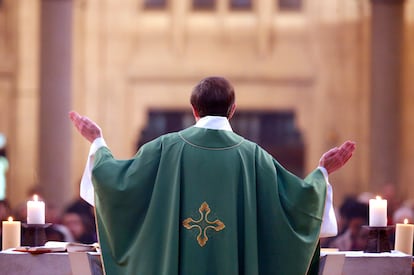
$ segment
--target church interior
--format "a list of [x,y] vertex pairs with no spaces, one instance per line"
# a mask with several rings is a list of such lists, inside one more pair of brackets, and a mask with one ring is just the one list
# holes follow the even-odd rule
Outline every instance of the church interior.
[[79,185],[90,145],[74,130],[67,113],[74,110],[95,120],[102,128],[106,141],[116,157],[123,159],[133,156],[141,144],[167,132],[178,130],[193,124],[189,99],[190,91],[198,81],[206,76],[219,75],[228,78],[235,87],[237,107],[236,115],[232,121],[235,131],[264,147],[285,167],[303,177],[316,168],[322,153],[349,140],[356,141],[357,148],[352,160],[339,172],[329,177],[334,191],[334,205],[339,207],[347,197],[368,194],[380,195],[390,200],[403,201],[414,208],[414,76],[414,0],[98,0],[0,0],[0,132],[6,139],[4,147],[9,165],[6,175],[6,197],[13,208],[26,201],[33,190],[39,190],[44,200],[60,210],[79,196]]

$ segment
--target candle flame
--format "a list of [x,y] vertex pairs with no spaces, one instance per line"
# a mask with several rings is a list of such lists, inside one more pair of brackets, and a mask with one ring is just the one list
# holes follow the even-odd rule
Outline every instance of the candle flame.
[[35,194],[33,197],[34,202],[35,201],[38,201],[38,195]]
[[376,196],[377,201],[378,200],[381,200],[382,199],[381,196]]
[[10,215],[8,218],[9,223],[10,222],[14,221],[13,220],[13,219]]
[[406,219],[408,218],[404,219],[404,224],[408,224],[408,219]]

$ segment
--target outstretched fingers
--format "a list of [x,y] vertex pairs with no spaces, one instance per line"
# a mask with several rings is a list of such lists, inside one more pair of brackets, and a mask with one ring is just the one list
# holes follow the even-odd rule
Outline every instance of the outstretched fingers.
[[356,143],[352,141],[348,141],[344,142],[340,147],[340,151],[341,150],[345,152],[352,152],[354,151],[356,147]]
[[339,151],[340,159],[341,157],[344,164],[351,158],[351,157],[356,147],[356,146],[355,142],[348,141],[346,142],[340,146]]
[[356,147],[355,146],[355,142],[349,141],[347,141],[339,147],[336,147],[329,150],[329,151],[322,155],[322,157],[320,161],[320,165],[324,167],[325,167],[329,174],[339,169],[351,158],[354,151]]
[[85,137],[88,141],[92,142],[97,138],[102,136],[101,130],[99,126],[94,122],[87,117],[86,116],[82,116],[76,112],[75,111],[71,111],[70,113],[69,111],[69,116],[75,127],[83,137]]
[[70,111],[69,114],[70,119],[73,121],[75,121],[81,117],[78,113],[74,111]]
[[79,132],[81,132],[83,123],[82,122],[82,116],[77,113],[78,112],[71,111],[69,114],[69,116],[74,125]]

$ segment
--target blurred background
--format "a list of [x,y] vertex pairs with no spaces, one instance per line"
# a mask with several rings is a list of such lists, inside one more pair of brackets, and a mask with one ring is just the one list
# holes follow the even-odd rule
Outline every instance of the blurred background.
[[203,77],[217,75],[227,77],[235,87],[238,107],[237,114],[232,121],[235,131],[255,141],[268,150],[286,167],[302,177],[316,167],[322,153],[348,139],[356,141],[357,150],[352,160],[340,171],[329,178],[334,188],[334,202],[337,207],[349,197],[358,197],[362,194],[381,195],[390,201],[409,203],[414,197],[414,101],[414,0],[104,0],[0,0],[0,112],[1,154],[8,164],[4,169],[5,197],[12,208],[17,208],[34,193],[39,193],[50,206],[49,215],[65,209],[78,198],[79,183],[89,149],[89,143],[73,130],[67,115],[72,109],[95,120],[103,129],[105,139],[117,158],[130,158],[141,144],[161,134],[187,127],[193,123],[189,102],[190,89]]

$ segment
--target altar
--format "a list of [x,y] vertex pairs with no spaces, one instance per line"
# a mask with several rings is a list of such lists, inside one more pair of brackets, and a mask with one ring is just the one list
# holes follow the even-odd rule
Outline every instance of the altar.
[[0,269],[2,275],[72,275],[103,275],[103,273],[100,254],[96,252],[72,252],[70,253],[64,252],[37,254],[33,254],[25,252],[17,252],[10,250],[0,251]]
[[365,253],[361,251],[351,251],[329,252],[325,252],[321,250],[320,265],[319,275],[388,275],[392,274],[405,275],[412,275],[412,256],[406,254],[398,251],[385,252],[381,253]]
[[[25,252],[15,252],[11,250],[0,251],[0,269],[2,275],[19,275],[23,274],[28,275],[103,275],[100,253],[95,252],[75,252],[71,253],[63,252],[55,253],[33,254]],[[359,251],[327,252],[322,251],[321,255],[319,275],[387,275],[391,274],[408,275],[412,275],[412,256],[396,251],[384,253],[366,253]]]

